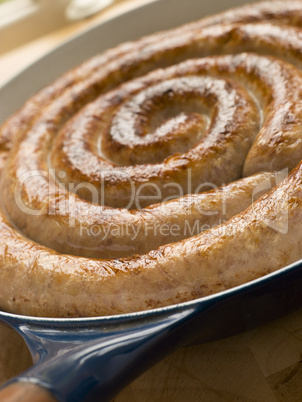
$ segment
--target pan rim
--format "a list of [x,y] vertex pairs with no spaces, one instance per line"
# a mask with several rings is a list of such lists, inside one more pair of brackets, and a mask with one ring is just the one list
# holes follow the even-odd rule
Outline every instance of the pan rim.
[[300,267],[302,267],[302,259],[277,270],[248,282],[225,290],[214,294],[180,303],[152,309],[120,314],[100,316],[82,317],[68,317],[64,318],[46,317],[24,315],[7,312],[0,310],[0,320],[10,319],[14,320],[25,321],[28,323],[41,325],[44,324],[48,326],[56,324],[60,325],[67,324],[70,326],[78,324],[93,324],[110,322],[115,321],[121,321],[137,319],[164,314],[175,313],[181,310],[185,310],[213,302],[218,302],[225,298],[230,298],[248,290],[258,289],[261,285],[266,284],[270,281],[275,280],[281,280],[283,276],[285,276]]

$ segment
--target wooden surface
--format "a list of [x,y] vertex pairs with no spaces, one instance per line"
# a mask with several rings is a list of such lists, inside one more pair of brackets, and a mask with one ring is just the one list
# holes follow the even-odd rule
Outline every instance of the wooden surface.
[[[114,402],[168,402],[197,401],[216,402],[220,401],[273,402],[278,401],[293,402],[302,400],[302,310],[284,318],[253,331],[213,343],[181,349],[154,367],[134,382],[116,398]],[[121,3],[114,8],[89,20],[75,24],[24,46],[0,57],[0,84],[21,69],[54,47],[62,41],[83,30],[87,27],[111,16],[142,0],[135,0],[130,2]],[[0,325],[0,382],[2,383],[26,368],[31,364],[31,358],[22,340],[11,329]]]

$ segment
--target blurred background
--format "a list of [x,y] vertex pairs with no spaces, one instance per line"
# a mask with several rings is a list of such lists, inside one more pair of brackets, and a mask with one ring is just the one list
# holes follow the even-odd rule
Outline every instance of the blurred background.
[[45,54],[50,51],[61,43],[75,35],[79,34],[88,28],[112,17],[117,14],[144,2],[146,0],[0,0],[0,86],[2,85],[17,73]]
[[116,0],[0,0],[0,55],[8,51],[30,41],[63,27],[67,26],[83,19],[90,18],[111,5]]

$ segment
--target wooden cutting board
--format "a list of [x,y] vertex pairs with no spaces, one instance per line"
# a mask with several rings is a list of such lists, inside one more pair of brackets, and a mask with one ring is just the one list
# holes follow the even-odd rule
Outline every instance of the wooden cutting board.
[[[127,388],[116,398],[114,402],[171,402],[193,401],[218,402],[222,401],[271,402],[302,402],[302,309],[284,318],[252,331],[230,338],[216,342],[182,349],[177,351],[143,375]],[[18,71],[68,38],[99,22],[145,0],[131,0],[120,4],[93,18],[67,27],[15,50],[0,57],[0,84]],[[10,329],[0,325],[0,384],[30,366],[31,360],[28,350],[20,337]]]

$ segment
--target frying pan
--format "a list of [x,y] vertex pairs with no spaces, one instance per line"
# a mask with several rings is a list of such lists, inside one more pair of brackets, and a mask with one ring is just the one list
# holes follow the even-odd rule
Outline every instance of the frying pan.
[[[153,365],[181,346],[220,339],[251,328],[289,313],[302,305],[302,260],[274,273],[235,288],[207,297],[180,304],[158,309],[116,316],[74,319],[57,319],[23,316],[0,312],[0,320],[20,333],[30,350],[34,363],[33,367],[8,383],[0,392],[0,401],[51,401],[55,399],[62,401],[109,401],[125,386]],[[26,99],[61,73],[96,53],[120,43],[160,29],[169,28],[227,8],[246,3],[239,0],[228,0],[217,2],[194,0],[173,0],[173,12],[171,16],[171,0],[147,1],[143,5],[91,29],[61,46],[38,61],[13,79],[0,89],[0,122],[15,111]]]

